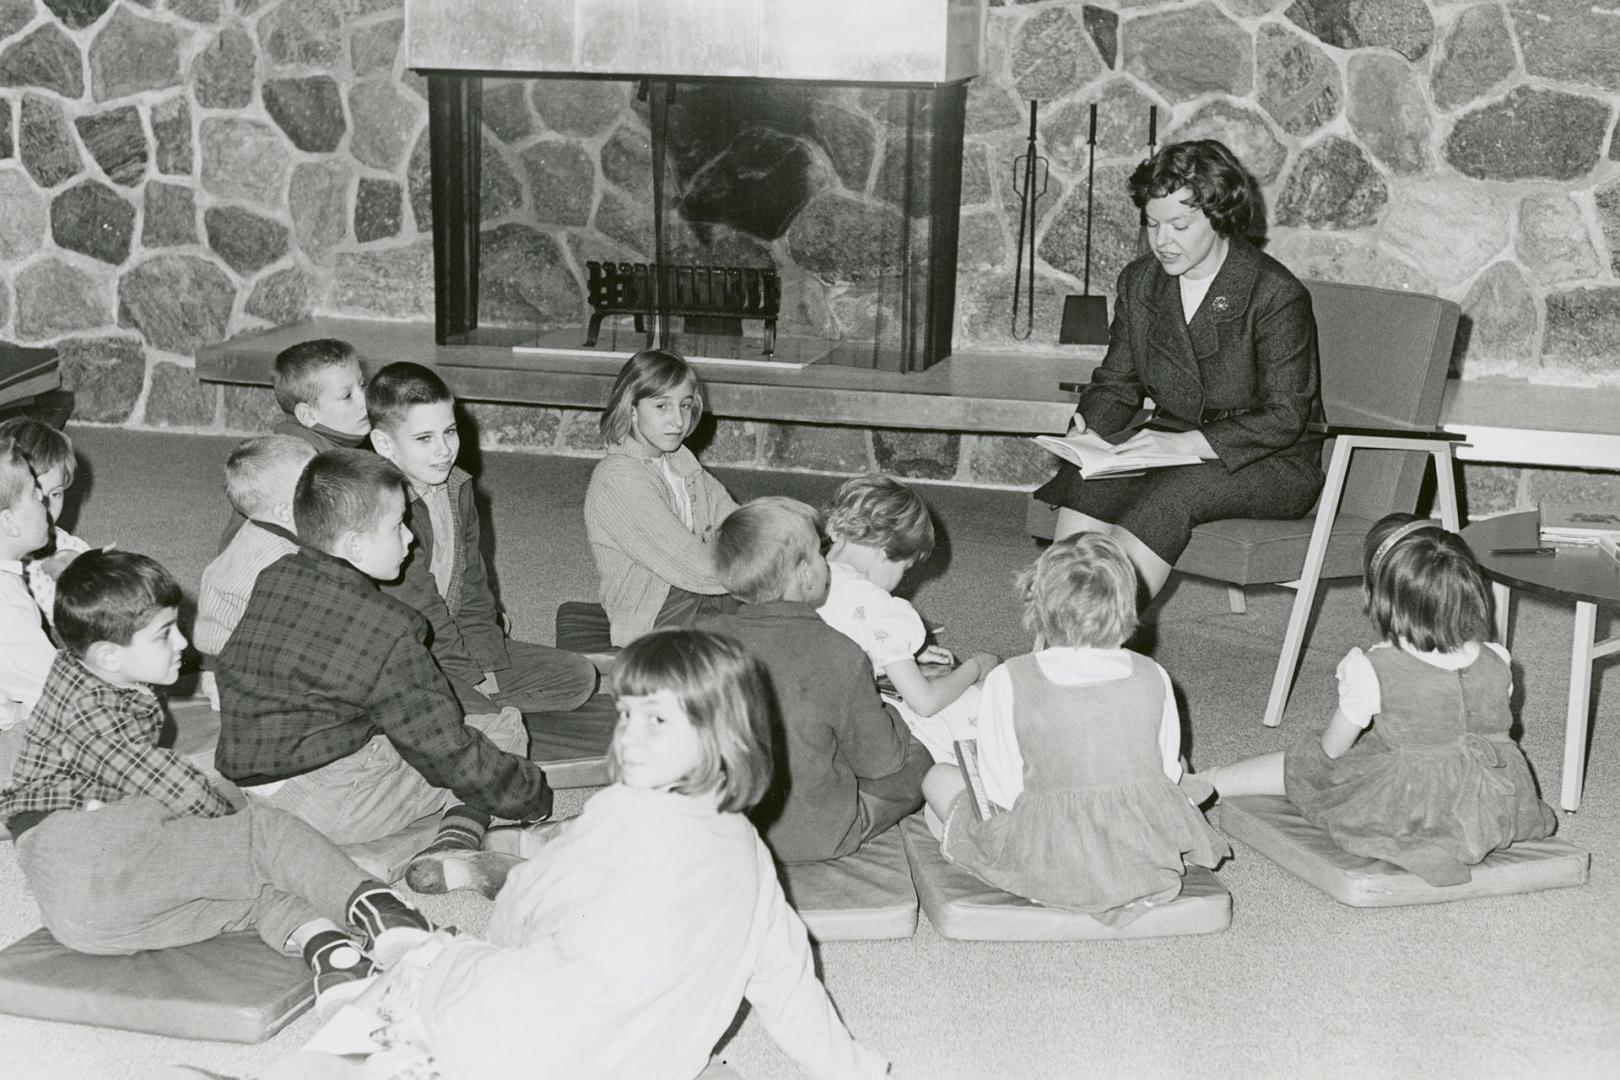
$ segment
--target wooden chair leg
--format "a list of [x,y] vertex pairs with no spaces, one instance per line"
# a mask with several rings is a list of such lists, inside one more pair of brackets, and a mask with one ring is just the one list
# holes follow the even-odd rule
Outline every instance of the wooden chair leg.
[[1562,780],[1561,804],[1564,810],[1572,812],[1578,809],[1582,792],[1590,711],[1590,695],[1596,621],[1596,605],[1585,601],[1576,601]]
[[1435,464],[1437,485],[1436,491],[1441,511],[1441,522],[1446,529],[1453,532],[1461,530],[1457,496],[1457,485],[1452,447],[1449,443],[1430,451]]
[[1241,586],[1234,584],[1227,584],[1227,592],[1230,611],[1235,614],[1244,614],[1247,610],[1245,589]]
[[1335,518],[1343,492],[1353,445],[1353,437],[1341,436],[1336,440],[1316,514],[1315,522],[1293,607],[1263,719],[1265,726],[1274,727],[1280,724],[1303,647]]

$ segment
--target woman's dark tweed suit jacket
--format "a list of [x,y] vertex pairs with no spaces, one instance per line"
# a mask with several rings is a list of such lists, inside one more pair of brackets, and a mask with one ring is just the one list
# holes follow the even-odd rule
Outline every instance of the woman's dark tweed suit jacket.
[[1108,353],[1079,399],[1078,409],[1089,428],[1105,436],[1118,432],[1132,420],[1147,395],[1161,411],[1201,430],[1225,467],[1232,472],[1266,457],[1320,454],[1320,438],[1306,432],[1307,423],[1322,420],[1315,325],[1308,291],[1284,266],[1242,239],[1234,239],[1209,291],[1190,324],[1184,318],[1177,278],[1165,273],[1153,255],[1136,259],[1120,275]]

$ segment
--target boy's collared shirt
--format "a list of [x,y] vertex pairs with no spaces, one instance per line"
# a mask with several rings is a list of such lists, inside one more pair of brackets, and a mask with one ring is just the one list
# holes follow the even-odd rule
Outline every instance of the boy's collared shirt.
[[21,814],[83,809],[91,799],[108,803],[139,794],[155,798],[181,816],[221,817],[235,812],[229,802],[210,784],[207,776],[183,758],[156,745],[165,719],[161,703],[148,687],[115,687],[84,667],[77,659],[64,652],[57,654],[38,701],[9,786],[0,798],[0,821]]
[[305,546],[261,572],[245,612],[220,657],[218,678],[223,723],[215,762],[224,775],[245,784],[261,784],[305,773],[355,752],[377,733],[385,734],[405,760],[435,786],[448,789],[477,809],[512,820],[540,816],[551,799],[540,768],[502,751],[469,726],[449,684],[425,646],[426,624],[420,613],[379,591],[375,583],[347,562]]
[[198,593],[193,639],[198,651],[213,656],[222,651],[245,609],[258,575],[271,564],[299,549],[296,535],[276,523],[250,519],[204,571]]
[[56,655],[56,650],[45,631],[42,612],[28,586],[23,565],[17,560],[0,560],[0,697],[9,702],[20,702],[21,710],[0,710],[0,728],[8,726],[7,719],[18,720],[33,708],[41,692]]

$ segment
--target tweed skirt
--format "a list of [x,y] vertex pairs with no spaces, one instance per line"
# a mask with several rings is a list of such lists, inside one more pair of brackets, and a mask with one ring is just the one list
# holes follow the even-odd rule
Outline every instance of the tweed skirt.
[[1188,543],[1193,528],[1204,522],[1234,518],[1289,519],[1301,518],[1313,509],[1324,480],[1318,453],[1283,453],[1258,460],[1234,471],[1218,461],[1148,471],[1138,476],[1084,481],[1075,467],[1064,462],[1055,476],[1032,493],[1036,499],[1058,507],[1067,508],[1125,529],[1172,566]]

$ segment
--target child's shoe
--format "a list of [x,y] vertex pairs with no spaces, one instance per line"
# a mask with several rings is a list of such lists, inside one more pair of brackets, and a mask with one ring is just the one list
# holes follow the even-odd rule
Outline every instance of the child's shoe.
[[346,906],[347,919],[363,936],[365,950],[377,967],[386,969],[401,954],[428,936],[433,928],[428,919],[393,890],[375,882],[365,882],[357,889]]
[[339,931],[327,930],[315,934],[305,943],[302,954],[313,975],[317,1014],[323,1018],[330,1017],[339,1007],[361,994],[375,971],[373,964],[351,938]]
[[500,851],[482,851],[473,853],[461,852],[419,857],[410,864],[405,879],[410,888],[418,893],[437,894],[459,889],[471,889],[492,900],[499,891],[511,869],[524,861],[519,856]]

